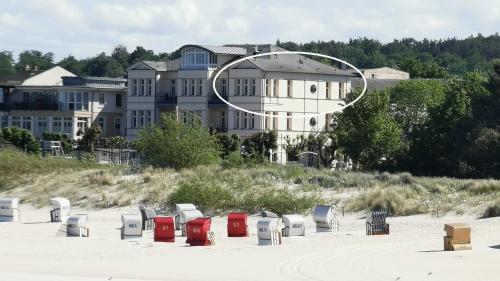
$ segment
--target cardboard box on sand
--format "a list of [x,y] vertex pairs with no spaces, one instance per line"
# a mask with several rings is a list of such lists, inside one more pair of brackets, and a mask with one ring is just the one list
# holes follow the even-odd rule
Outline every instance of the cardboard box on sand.
[[471,232],[471,227],[465,224],[461,223],[454,223],[452,224],[445,224],[444,231],[446,231],[446,235],[444,238],[444,250],[447,251],[468,250],[472,249],[470,236]]

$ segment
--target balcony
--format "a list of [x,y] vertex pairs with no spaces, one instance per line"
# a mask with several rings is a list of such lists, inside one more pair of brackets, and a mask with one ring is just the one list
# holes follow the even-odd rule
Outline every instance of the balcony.
[[6,109],[4,110],[59,110],[59,106],[57,102],[16,102],[9,104],[5,104],[4,108]]
[[169,96],[163,95],[157,97],[157,101],[156,101],[158,106],[163,108],[174,107],[177,105],[177,97],[175,96]]
[[[216,95],[214,94],[208,97],[208,107],[211,108],[226,108],[227,106],[227,104]],[[222,98],[227,101],[228,100],[228,96],[227,95],[223,95]]]

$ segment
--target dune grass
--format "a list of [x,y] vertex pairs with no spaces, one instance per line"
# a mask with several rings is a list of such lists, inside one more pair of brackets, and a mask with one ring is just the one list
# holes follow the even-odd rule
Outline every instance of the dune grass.
[[68,159],[54,158],[43,159],[11,150],[0,150],[0,194],[19,194],[23,201],[39,206],[44,206],[49,198],[55,196],[68,197],[74,205],[96,208],[103,208],[141,204],[180,203],[191,202],[198,205],[206,214],[220,214],[230,211],[240,211],[255,212],[265,209],[278,213],[307,213],[318,203],[335,203],[344,207],[347,211],[362,212],[378,208],[386,208],[394,215],[407,215],[425,213],[441,215],[451,211],[458,213],[475,212],[482,216],[492,216],[499,213],[500,181],[490,179],[486,180],[458,179],[439,177],[415,177],[408,173],[367,173],[320,170],[295,166],[262,165],[234,163],[221,165],[205,166],[177,171],[169,169],[141,168],[131,168],[126,166],[104,165]]

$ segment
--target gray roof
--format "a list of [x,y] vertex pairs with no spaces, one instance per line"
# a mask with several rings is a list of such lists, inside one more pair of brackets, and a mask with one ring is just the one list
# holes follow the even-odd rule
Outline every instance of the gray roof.
[[192,47],[197,47],[205,49],[210,52],[217,54],[222,54],[239,55],[243,55],[247,54],[247,50],[245,48],[229,46],[222,46],[202,45],[186,45],[181,48]]
[[[366,79],[367,83],[367,89],[368,91],[373,90],[382,90],[386,88],[393,87],[397,85],[402,81],[408,81],[406,80],[386,79]],[[353,88],[358,87],[363,87],[364,84],[362,78],[356,78],[352,80],[351,85]]]
[[166,61],[166,69],[169,71],[174,71],[179,70],[181,63],[181,59],[180,57],[178,58]]
[[164,61],[142,61],[142,63],[143,63],[157,71],[166,71],[167,69],[167,63]]
[[[340,69],[297,54],[284,54],[282,55],[274,55],[249,59],[248,61],[260,69],[271,72],[293,72],[298,73],[321,74],[333,75],[354,76],[350,70],[342,70]],[[287,51],[280,48],[276,48],[276,51]]]
[[18,73],[2,76],[0,76],[0,86],[9,86],[11,87],[20,85],[26,80],[34,76],[43,72],[44,71],[29,71],[31,72],[26,72]]

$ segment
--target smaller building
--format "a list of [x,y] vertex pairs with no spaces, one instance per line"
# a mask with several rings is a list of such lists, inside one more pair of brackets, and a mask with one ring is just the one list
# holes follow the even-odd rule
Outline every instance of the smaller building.
[[366,78],[367,79],[372,79],[401,80],[405,80],[410,79],[410,76],[408,72],[403,71],[396,69],[388,67],[380,67],[382,68],[362,69],[361,70],[361,71]]
[[48,70],[36,73],[16,75],[13,79],[0,77],[0,87],[2,91],[2,97],[0,101],[0,127],[17,127],[29,130],[35,137],[40,138],[44,132],[67,134],[69,139],[79,139],[78,131],[83,131],[94,122],[100,125],[103,131],[103,135],[107,137],[125,134],[124,127],[125,122],[124,115],[126,104],[126,79],[101,77],[79,77],[59,66],[56,66]]

